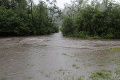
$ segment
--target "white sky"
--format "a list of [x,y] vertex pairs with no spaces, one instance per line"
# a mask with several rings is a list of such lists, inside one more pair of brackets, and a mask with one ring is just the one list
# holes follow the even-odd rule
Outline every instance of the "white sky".
[[[71,0],[57,0],[57,6],[62,9],[64,8],[64,4],[66,3],[70,3]],[[39,0],[33,0],[35,4],[38,4]],[[44,0],[44,1],[45,1],[46,0]]]
[[[66,3],[70,3],[71,0],[57,0],[57,6],[62,9],[64,9],[64,4]],[[38,4],[39,0],[33,0],[35,4]],[[120,0],[116,0],[114,1],[118,1]],[[42,0],[45,1],[47,0]]]

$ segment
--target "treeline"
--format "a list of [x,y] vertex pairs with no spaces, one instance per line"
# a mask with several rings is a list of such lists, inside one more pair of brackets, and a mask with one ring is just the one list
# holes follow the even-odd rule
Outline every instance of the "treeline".
[[59,18],[60,12],[59,8],[56,5],[56,0],[51,1],[47,0],[47,2],[45,2],[41,0],[40,0],[38,5],[35,5],[32,0],[0,0],[0,36],[17,35],[17,36],[26,35],[39,35],[48,34],[56,32],[58,32],[58,27],[56,21],[57,18]]
[[63,15],[63,22],[62,29],[63,35],[68,36],[72,36],[84,38],[108,38],[120,39],[120,3],[112,0],[75,0],[70,3],[72,4],[66,4],[64,11],[63,9],[64,14]]

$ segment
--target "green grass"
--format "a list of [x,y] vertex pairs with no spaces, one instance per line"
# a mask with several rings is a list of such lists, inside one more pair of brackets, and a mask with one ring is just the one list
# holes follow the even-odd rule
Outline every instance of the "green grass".
[[73,64],[72,67],[77,69],[79,68],[81,67],[79,67],[75,64]]
[[114,78],[112,76],[111,71],[108,71],[104,70],[102,71],[98,71],[91,74],[90,79],[91,80],[114,80]]
[[120,52],[120,47],[115,47],[117,48],[110,48],[109,50],[111,51],[115,51]]
[[[120,80],[120,69],[118,68],[119,69],[115,69],[115,71],[111,72],[113,71],[107,70],[102,70],[93,72],[89,75],[91,76],[86,79],[83,77],[85,76],[81,76],[76,79],[74,76],[69,76],[65,77],[65,79],[64,80]],[[114,77],[113,75],[114,73]]]
[[72,67],[76,67],[78,65],[74,64],[73,63]]
[[83,80],[82,77],[80,77],[76,80]]
[[115,72],[115,74],[120,76],[120,69],[116,69]]
[[100,64],[97,66],[104,66],[104,64]]

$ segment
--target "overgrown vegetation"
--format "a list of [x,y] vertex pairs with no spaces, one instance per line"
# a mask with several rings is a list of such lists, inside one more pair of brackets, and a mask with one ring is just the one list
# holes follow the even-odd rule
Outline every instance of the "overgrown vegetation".
[[112,0],[81,0],[75,0],[70,3],[72,4],[66,4],[65,9],[63,11],[63,20],[62,29],[63,35],[68,36],[72,36],[84,38],[90,38],[88,37],[95,38],[114,38],[119,39],[120,37],[120,3],[116,2]]
[[111,48],[108,50],[112,51],[115,51],[120,52],[120,47],[116,47],[115,48]]
[[33,0],[0,0],[0,36],[17,35],[35,35],[48,34],[56,32],[58,32],[58,27],[56,21],[58,17],[59,19],[60,12],[59,8],[56,5],[56,0],[51,1],[47,0],[47,2],[41,1],[43,0],[40,0],[38,5],[35,5],[33,2]]

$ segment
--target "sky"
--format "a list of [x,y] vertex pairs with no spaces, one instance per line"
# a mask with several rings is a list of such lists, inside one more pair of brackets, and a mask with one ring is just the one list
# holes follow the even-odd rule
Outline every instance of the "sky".
[[[71,0],[57,0],[57,5],[60,9],[64,9],[64,4],[66,3],[70,3]],[[33,0],[35,4],[38,4],[39,0]],[[120,0],[116,0],[114,1],[118,1]],[[46,0],[42,0],[44,1]]]
[[[71,0],[57,0],[57,6],[62,9],[64,8],[64,4],[66,3],[70,3]],[[35,4],[38,4],[39,0],[33,0]]]

